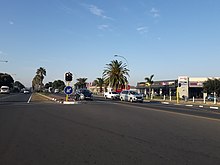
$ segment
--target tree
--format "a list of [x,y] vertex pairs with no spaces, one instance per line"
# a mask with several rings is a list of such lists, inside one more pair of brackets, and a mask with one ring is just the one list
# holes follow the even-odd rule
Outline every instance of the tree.
[[55,80],[52,84],[52,88],[57,89],[59,89],[61,92],[65,87],[65,83],[61,80]]
[[8,86],[9,88],[13,88],[14,80],[11,76],[12,75],[10,75],[6,73],[0,73],[0,87],[3,86]]
[[84,88],[86,88],[86,84],[87,78],[78,78],[77,81],[79,81],[75,83],[76,90],[77,89]]
[[102,78],[96,78],[98,79],[94,80],[94,84],[100,88],[100,92],[101,94],[103,90],[102,90],[104,83],[104,79]]
[[153,80],[154,74],[149,77],[147,77],[145,78],[146,82],[146,86],[150,87],[149,88],[149,96],[151,96],[151,87],[154,82]]
[[203,83],[203,86],[204,92],[211,93],[209,94],[216,92],[217,96],[220,96],[220,79],[209,79]]
[[32,87],[34,91],[40,91],[41,89],[41,85],[42,87],[41,83],[41,79],[39,75],[35,75],[35,76],[32,81]]
[[36,74],[40,76],[40,89],[42,89],[44,76],[46,76],[46,70],[42,67],[41,67],[38,69],[37,70]]
[[117,90],[118,88],[126,85],[126,83],[128,83],[127,75],[129,78],[129,69],[125,68],[127,67],[127,65],[122,63],[122,61],[121,61],[114,60],[110,62],[112,63],[107,64],[103,72],[103,77],[105,81],[106,86],[107,84],[111,87],[115,88],[117,92]]
[[21,82],[17,81],[14,82],[14,87],[13,92],[20,92],[22,88],[23,90],[25,87]]
[[47,82],[49,83],[46,83],[44,87],[45,89],[49,89],[49,87],[52,87],[53,83],[51,82]]

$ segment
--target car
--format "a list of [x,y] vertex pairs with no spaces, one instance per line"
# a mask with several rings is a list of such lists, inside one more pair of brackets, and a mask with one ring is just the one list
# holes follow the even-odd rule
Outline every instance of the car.
[[[214,95],[209,95],[207,98],[207,100],[212,101],[214,101],[214,97],[215,99]],[[219,98],[216,97],[216,101],[219,101]]]
[[77,100],[93,100],[93,94],[90,90],[86,89],[80,89],[76,91],[74,95],[74,99]]
[[1,86],[0,91],[1,94],[9,94],[10,92],[10,90],[8,86]]
[[28,90],[24,90],[23,93],[25,94],[29,94],[31,92]]
[[110,99],[114,100],[115,99],[119,99],[119,93],[112,91],[108,92],[105,92],[104,95],[105,99]]
[[59,89],[55,89],[54,92],[55,93],[59,93]]
[[121,92],[120,95],[120,100],[123,101],[138,102],[143,102],[143,95],[131,90],[125,90]]

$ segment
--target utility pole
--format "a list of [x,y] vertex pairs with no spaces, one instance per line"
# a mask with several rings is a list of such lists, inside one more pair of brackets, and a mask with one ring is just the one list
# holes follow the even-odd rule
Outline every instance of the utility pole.
[[0,60],[0,62],[4,62],[7,63],[9,61],[5,60]]

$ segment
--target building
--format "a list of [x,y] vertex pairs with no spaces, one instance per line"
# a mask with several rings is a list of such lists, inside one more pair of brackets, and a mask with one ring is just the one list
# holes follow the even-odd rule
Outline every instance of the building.
[[159,95],[163,96],[161,95],[176,95],[177,80],[164,80],[160,81],[154,81],[154,83],[150,86],[152,87],[147,86],[146,83],[147,82],[141,82],[137,83],[137,84],[136,88],[138,92],[142,94],[149,95],[150,89],[151,87],[151,94],[159,96]]
[[[178,88],[179,97],[181,98],[185,97],[190,98],[194,97],[197,98],[202,98],[204,97],[203,90],[203,83],[209,79],[220,79],[220,77],[193,77],[183,76],[179,76],[178,79],[170,80],[154,81],[154,82],[151,86],[151,94],[160,96],[159,95],[163,96],[164,95],[169,96],[167,95],[175,96],[177,91],[177,86]],[[149,94],[149,89],[150,87],[146,85],[146,82],[138,82],[136,88],[139,93],[145,94]]]

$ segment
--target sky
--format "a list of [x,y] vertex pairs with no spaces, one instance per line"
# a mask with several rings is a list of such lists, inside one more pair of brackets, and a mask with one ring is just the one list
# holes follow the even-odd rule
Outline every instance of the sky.
[[[102,75],[104,68],[113,60],[119,60],[128,65],[130,77],[128,79],[131,85],[135,85],[139,82],[145,81],[145,77],[149,77],[154,73],[154,80],[165,80],[176,79],[180,76],[201,77],[219,77],[220,63],[220,0],[0,0],[0,60],[7,60],[8,63],[0,62],[0,72],[11,74],[15,81],[19,81],[26,86],[31,86],[32,79],[36,74],[37,69],[41,67],[45,68],[47,73],[43,83],[60,79],[64,81],[64,72],[73,72],[75,82],[77,78],[88,78],[87,82],[91,82]],[[115,57],[116,53],[119,57]]]

